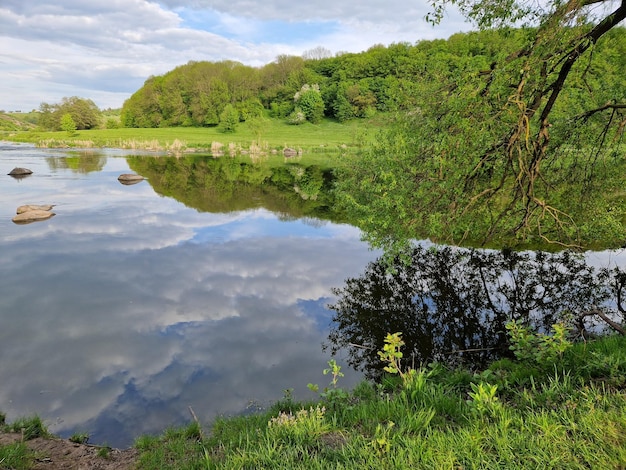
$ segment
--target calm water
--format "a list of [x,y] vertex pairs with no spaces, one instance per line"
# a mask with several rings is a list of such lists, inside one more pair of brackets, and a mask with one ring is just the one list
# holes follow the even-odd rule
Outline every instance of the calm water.
[[[365,353],[352,345],[366,343],[378,335],[378,345],[367,352],[375,362],[385,332],[427,332],[413,340],[418,353],[436,338],[447,350],[473,344],[484,329],[487,343],[495,333],[486,325],[461,328],[465,321],[472,324],[471,305],[449,306],[456,293],[464,297],[464,286],[478,275],[461,276],[464,266],[441,262],[445,272],[432,271],[426,255],[391,277],[375,260],[379,254],[360,241],[360,231],[348,225],[328,222],[314,215],[338,219],[327,193],[328,175],[320,168],[292,164],[271,169],[266,165],[241,165],[233,160],[197,156],[173,157],[138,156],[112,150],[83,152],[39,149],[0,143],[0,408],[10,420],[38,413],[53,433],[66,437],[75,432],[89,432],[92,442],[126,448],[141,434],[160,434],[166,427],[191,422],[190,407],[205,425],[218,416],[251,412],[281,398],[285,389],[292,389],[296,399],[312,397],[305,385],[310,382],[325,386],[330,379],[322,373],[330,356],[321,343],[342,347],[337,358],[346,374],[340,384],[350,388],[363,377],[345,365]],[[18,226],[11,221],[17,207],[24,204],[55,204],[53,219]],[[626,266],[625,252],[620,250],[586,254],[585,262],[595,268]],[[118,183],[117,176],[138,170],[150,179],[128,187]],[[341,289],[338,329],[331,329],[333,289]],[[30,167],[34,175],[19,180],[6,175],[14,167]],[[425,293],[415,279],[435,281]],[[435,304],[439,295],[443,307],[424,309]],[[484,317],[479,307],[473,319]]]
[[[328,384],[322,372],[330,355],[320,347],[327,338],[331,313],[325,306],[332,301],[331,288],[341,286],[346,277],[358,275],[377,254],[369,250],[354,227],[308,219],[287,220],[261,207],[243,211],[218,213],[200,212],[171,198],[158,195],[147,180],[132,186],[121,185],[116,177],[131,171],[123,151],[100,151],[81,154],[0,143],[0,407],[9,420],[34,414],[41,416],[51,431],[64,437],[76,432],[89,432],[91,442],[126,447],[140,434],[161,432],[165,427],[191,422],[190,407],[204,424],[219,415],[239,414],[282,398],[284,389],[294,389],[295,398],[308,398],[307,383]],[[53,219],[17,226],[11,220],[20,204],[55,204]],[[34,174],[20,181],[6,175],[14,167],[29,167]],[[344,386],[358,383],[360,375],[345,368]]]

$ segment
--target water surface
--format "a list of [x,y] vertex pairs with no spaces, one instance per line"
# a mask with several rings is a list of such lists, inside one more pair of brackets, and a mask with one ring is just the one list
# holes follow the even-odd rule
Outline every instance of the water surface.
[[[159,434],[167,427],[191,422],[191,410],[207,425],[217,416],[252,412],[279,399],[290,388],[297,399],[312,397],[305,384],[327,385],[330,378],[321,374],[331,356],[322,343],[339,348],[338,360],[346,374],[339,384],[350,389],[363,376],[347,367],[348,362],[370,371],[381,366],[377,354],[387,333],[402,331],[406,340],[405,357],[416,361],[455,357],[462,349],[493,350],[509,315],[506,287],[514,277],[521,296],[533,304],[548,291],[557,310],[587,308],[596,301],[593,293],[581,300],[578,273],[556,290],[553,270],[563,271],[566,265],[557,259],[549,270],[508,265],[505,274],[474,262],[458,249],[440,249],[434,254],[418,250],[413,263],[389,273],[351,225],[334,222],[343,219],[333,209],[328,170],[292,162],[275,166],[202,156],[173,157],[136,155],[114,150],[83,151],[51,150],[0,143],[0,408],[9,420],[34,414],[41,416],[51,431],[65,437],[75,432],[89,432],[92,442],[126,448],[141,434]],[[614,266],[626,269],[626,252],[617,250],[585,254],[583,273]],[[54,218],[21,226],[10,221],[22,204],[54,204]],[[137,171],[149,179],[128,187],[117,182],[119,174]],[[6,175],[14,167],[30,167],[34,175],[18,180]],[[597,297],[610,310],[616,310],[613,296]],[[500,324],[483,324],[485,318],[499,318]],[[531,307],[547,321],[545,309]],[[458,250],[460,258],[445,258]]]
[[[377,254],[369,250],[355,227],[305,218],[286,218],[260,206],[233,212],[202,212],[156,193],[148,180],[128,187],[117,182],[118,175],[131,172],[126,153],[114,150],[81,152],[44,149],[3,143],[0,147],[0,405],[9,420],[33,414],[41,416],[52,432],[65,437],[75,432],[89,432],[92,442],[127,447],[137,435],[160,433],[165,427],[190,422],[190,406],[204,424],[217,416],[243,413],[281,398],[285,389],[294,389],[295,398],[307,397],[306,383],[326,384],[329,380],[321,372],[330,356],[320,348],[327,337],[331,314],[326,307],[332,300],[331,287],[341,286],[346,277],[357,275]],[[10,221],[21,204],[55,204],[52,219],[19,226]],[[6,175],[14,167],[29,167],[34,175],[18,180]],[[345,369],[344,385],[349,387],[361,379],[359,374]]]

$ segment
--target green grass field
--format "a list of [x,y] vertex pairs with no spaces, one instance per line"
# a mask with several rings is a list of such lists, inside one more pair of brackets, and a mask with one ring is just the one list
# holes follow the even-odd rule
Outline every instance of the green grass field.
[[220,143],[223,148],[233,147],[246,150],[255,145],[263,150],[281,150],[288,147],[307,153],[313,152],[338,153],[354,150],[366,144],[375,137],[377,130],[384,125],[384,120],[354,121],[344,123],[328,120],[316,125],[308,123],[299,126],[289,125],[282,120],[274,119],[267,119],[261,124],[240,123],[235,132],[231,133],[220,132],[217,127],[199,128],[186,127],[141,129],[129,128],[82,130],[71,136],[67,132],[17,131],[5,131],[0,133],[0,138],[16,142],[31,142],[43,147],[101,147],[126,148],[171,151],[182,151],[192,149],[210,150]]

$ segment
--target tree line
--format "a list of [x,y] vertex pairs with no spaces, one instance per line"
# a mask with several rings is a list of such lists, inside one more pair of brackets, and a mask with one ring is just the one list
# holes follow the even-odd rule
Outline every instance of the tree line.
[[[360,53],[338,53],[334,56],[321,48],[304,53],[302,57],[282,55],[263,67],[252,67],[233,61],[191,61],[161,76],[150,77],[124,104],[121,113],[121,125],[128,127],[216,126],[222,123],[226,131],[234,129],[233,120],[247,121],[263,114],[284,119],[291,124],[316,123],[326,117],[341,121],[370,117],[378,113],[405,111],[415,114],[425,107],[436,106],[429,98],[443,90],[453,91],[458,85],[472,77],[484,77],[493,72],[494,64],[524,48],[536,32],[535,28],[499,28],[452,35],[447,39],[392,44],[388,46],[375,45]],[[626,35],[623,28],[616,28],[596,52],[596,60],[584,78],[566,87],[566,106],[582,109],[583,89],[623,90],[626,84],[622,67],[615,67],[615,59],[623,65],[626,48]],[[70,97],[57,104],[41,103],[39,124],[43,129],[62,130],[62,116],[70,114],[77,130],[100,127],[102,118],[99,108],[89,99]]]
[[[455,34],[446,40],[420,41],[414,44],[398,43],[387,46],[375,45],[362,53],[341,53],[331,57],[323,53],[307,54],[303,57],[282,55],[261,68],[250,67],[234,61],[208,62],[188,62],[161,76],[150,77],[124,104],[121,117],[124,127],[211,126],[220,124],[220,116],[227,105],[234,106],[242,122],[266,112],[273,117],[287,119],[289,123],[316,122],[325,117],[343,121],[371,116],[378,112],[417,111],[420,107],[433,105],[425,97],[443,84],[452,91],[457,83],[471,76],[484,76],[490,73],[493,64],[523,48],[534,33],[533,28],[501,28],[482,31]],[[613,58],[622,56],[626,46],[626,37],[621,29],[613,32],[611,41],[604,42],[604,50],[598,52],[598,60],[585,79],[566,88],[572,106],[580,106],[576,101],[580,89],[589,86],[612,89],[624,89],[624,78],[612,63]]]

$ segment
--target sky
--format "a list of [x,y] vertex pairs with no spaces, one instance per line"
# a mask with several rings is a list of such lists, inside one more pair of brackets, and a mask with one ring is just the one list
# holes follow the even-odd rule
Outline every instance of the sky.
[[374,45],[445,38],[455,33],[472,29],[457,12],[449,12],[440,25],[432,26],[423,19],[429,11],[429,0],[309,0],[305,2],[289,0],[165,0],[158,2],[138,0],[58,0],[54,2],[35,0],[0,0],[0,110],[26,112],[38,108],[42,102],[57,103],[64,97],[76,96],[93,100],[101,109],[122,107],[124,101],[140,88],[148,77],[163,74],[190,61],[210,61],[233,60],[252,66],[263,66],[284,54],[301,56],[304,52],[320,46],[333,52],[361,52]]

